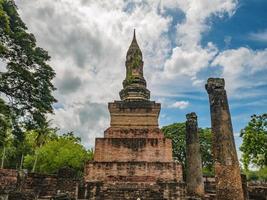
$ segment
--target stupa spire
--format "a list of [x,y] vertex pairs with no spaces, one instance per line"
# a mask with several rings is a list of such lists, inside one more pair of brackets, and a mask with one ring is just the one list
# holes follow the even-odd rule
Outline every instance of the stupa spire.
[[143,63],[142,52],[137,42],[135,30],[134,28],[134,32],[132,41],[127,52],[126,59],[126,77],[124,81],[123,82],[123,90],[121,90],[120,95],[121,99],[124,100],[149,100],[150,96],[150,92],[146,88],[146,82],[143,76]]
[[127,60],[131,60],[129,59],[135,57],[140,56],[142,60],[142,52],[137,42],[135,31],[135,30],[134,28],[134,32],[132,41],[127,52],[126,59]]

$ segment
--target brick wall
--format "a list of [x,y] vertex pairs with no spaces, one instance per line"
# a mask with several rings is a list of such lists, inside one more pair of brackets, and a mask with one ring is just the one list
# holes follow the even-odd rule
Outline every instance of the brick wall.
[[26,192],[29,192],[33,193],[38,196],[51,196],[56,194],[57,190],[57,175],[53,175],[34,173],[29,173],[25,178],[25,179],[22,184],[22,190]]
[[248,187],[249,199],[252,200],[266,200],[267,198],[267,182],[255,181],[250,181],[252,182],[248,182]]
[[154,183],[125,183],[121,183],[117,182],[111,183],[96,182],[87,184],[87,192],[86,199],[90,199],[101,200],[103,199],[108,200],[126,200],[124,199],[133,200],[137,200],[138,198],[141,200],[162,200],[166,199],[171,200],[185,200],[185,184],[178,182],[173,182],[169,181],[171,182],[167,182],[161,183],[160,182]]
[[96,142],[94,160],[97,161],[111,162],[112,161],[137,161],[164,162],[168,162],[172,161],[172,143],[170,139],[148,138],[96,138]]
[[77,186],[78,186],[81,180],[80,180],[73,176],[71,176],[68,170],[60,170],[60,173],[54,175],[35,173],[20,173],[16,170],[8,169],[0,169],[0,199],[2,194],[9,194],[11,199],[15,199],[19,196],[25,196],[25,199],[31,199],[32,196],[39,197],[48,197],[56,194],[59,189],[61,192],[70,194],[71,197],[76,197],[78,190]]
[[110,123],[111,127],[119,127],[132,128],[130,127],[147,128],[152,127],[157,128],[158,126],[158,118],[160,110],[160,104],[156,103],[152,101],[138,102],[140,101],[132,102],[116,101],[113,103],[109,103],[108,106],[111,117],[111,121]]
[[[246,183],[243,182],[243,188],[246,187],[248,192],[248,198],[250,200],[266,200],[267,198],[267,182],[254,181],[250,181]],[[205,190],[206,194],[210,195],[214,195],[216,192],[216,188],[215,177],[209,176],[204,176],[203,179],[204,177]],[[246,181],[245,179],[242,180]],[[245,195],[246,197],[247,195],[247,194]]]
[[0,192],[6,191],[15,190],[17,185],[18,177],[18,172],[16,170],[8,169],[0,169]]
[[146,182],[150,182],[160,180],[173,180],[182,181],[182,169],[180,163],[170,162],[165,163],[163,162],[119,162],[121,163],[113,162],[88,162],[85,169],[85,176],[84,178],[86,182],[91,181],[123,181]]

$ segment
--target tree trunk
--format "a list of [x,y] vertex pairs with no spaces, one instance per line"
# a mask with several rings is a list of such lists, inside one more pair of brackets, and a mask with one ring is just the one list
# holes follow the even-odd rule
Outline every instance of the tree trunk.
[[20,170],[24,169],[23,168],[24,155],[22,153],[20,165]]
[[1,169],[5,168],[4,167],[4,163],[6,150],[5,146],[4,144],[3,150],[1,164]]
[[36,153],[34,164],[32,170],[32,172],[35,172],[36,167],[38,158],[38,154]]

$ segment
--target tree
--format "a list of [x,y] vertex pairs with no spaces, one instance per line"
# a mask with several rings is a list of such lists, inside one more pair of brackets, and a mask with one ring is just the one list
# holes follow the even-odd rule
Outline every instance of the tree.
[[[185,123],[175,123],[170,125],[162,127],[161,131],[162,130],[166,138],[172,139],[173,155],[174,159],[178,160],[182,165],[185,169],[186,151],[186,127]],[[212,174],[213,166],[213,161],[211,151],[211,132],[210,128],[199,128],[199,136],[202,160],[203,169],[204,173],[211,174]]]
[[214,169],[212,151],[212,138],[211,129],[209,128],[199,128],[199,132],[200,148],[202,159],[203,173],[209,175],[213,175],[214,173]]
[[83,171],[84,163],[88,160],[92,159],[92,152],[87,150],[82,146],[80,142],[80,138],[76,137],[71,133],[69,133],[58,137],[48,142],[42,146],[33,154],[25,156],[24,167],[30,170],[33,166],[35,161],[36,154],[38,154],[38,161],[36,164],[36,171],[44,173],[56,173],[60,168],[67,167],[77,170],[77,174],[81,174]]
[[251,164],[262,169],[263,168],[267,166],[267,113],[260,115],[252,115],[250,121],[245,128],[241,130],[240,137],[244,138],[241,146],[240,149],[242,152],[242,162],[246,171],[248,170],[250,164]]
[[33,34],[29,33],[26,26],[20,17],[17,11],[17,8],[13,0],[0,0],[0,58],[2,62],[6,64],[6,70],[0,73],[0,94],[5,96],[5,101],[9,108],[11,123],[12,133],[14,136],[14,144],[17,150],[15,163],[23,163],[23,157],[25,133],[30,130],[39,129],[43,129],[46,125],[46,114],[53,112],[52,104],[56,101],[51,92],[55,89],[51,81],[54,78],[55,74],[54,70],[47,64],[50,58],[47,52],[36,45],[36,40]]
[[186,152],[185,143],[186,145],[185,130],[185,123],[175,123],[173,124],[172,124],[162,127],[161,131],[162,130],[166,138],[168,138],[172,140],[173,154],[174,159],[177,160],[182,163],[183,166],[185,166]]
[[1,167],[2,168],[4,168],[4,163],[6,156],[6,149],[9,144],[11,139],[9,134],[11,129],[11,119],[9,106],[5,104],[5,103],[0,97],[0,147],[2,147]]
[[5,142],[5,140],[7,137],[8,130],[11,129],[11,119],[9,106],[0,98],[0,147],[4,146]]
[[34,149],[35,154],[35,158],[32,170],[32,172],[35,172],[35,170],[38,158],[38,149],[45,144],[50,141],[57,138],[56,132],[57,130],[57,128],[51,128],[49,125],[49,120],[45,125],[45,126],[40,129],[35,129],[29,132],[26,136],[26,138],[28,142],[28,144],[31,144],[32,149]]
[[34,35],[28,32],[27,27],[20,18],[15,4],[13,0],[0,0],[0,59],[6,63],[6,72],[0,72],[0,93],[4,94],[7,98],[12,116],[13,132],[18,140],[18,143],[22,141],[24,137],[22,129],[26,130],[38,128],[42,128],[46,122],[45,114],[53,112],[52,104],[56,101],[51,92],[55,89],[51,81],[54,77],[55,73],[51,67],[46,63],[50,58],[47,52],[36,45],[36,41]]

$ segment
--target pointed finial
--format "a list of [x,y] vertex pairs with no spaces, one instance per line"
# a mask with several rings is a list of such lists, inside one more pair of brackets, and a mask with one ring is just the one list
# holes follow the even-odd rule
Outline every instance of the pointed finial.
[[132,54],[133,56],[134,52],[138,51],[137,52],[141,55],[142,58],[142,53],[137,42],[136,37],[135,30],[134,28],[134,32],[132,41],[127,52],[127,55]]

